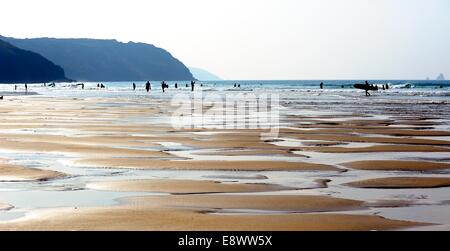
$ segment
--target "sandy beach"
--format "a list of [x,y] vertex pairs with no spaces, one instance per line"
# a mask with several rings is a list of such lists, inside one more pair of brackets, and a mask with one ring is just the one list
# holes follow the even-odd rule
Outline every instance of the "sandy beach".
[[[0,230],[397,230],[450,225],[450,220],[446,214],[434,215],[426,210],[449,210],[450,174],[450,150],[449,103],[443,103],[441,109],[428,113],[405,113],[405,104],[382,99],[358,103],[368,109],[357,109],[349,102],[328,113],[329,101],[314,103],[310,100],[293,102],[302,93],[280,98],[284,109],[280,116],[281,126],[275,139],[267,140],[260,136],[264,129],[190,128],[174,129],[169,122],[174,108],[170,103],[170,91],[167,96],[152,94],[147,98],[142,94],[114,94],[106,95],[95,89],[75,92],[63,88],[54,92],[36,88],[41,95],[8,96],[0,103]],[[373,110],[377,104],[395,108]]]

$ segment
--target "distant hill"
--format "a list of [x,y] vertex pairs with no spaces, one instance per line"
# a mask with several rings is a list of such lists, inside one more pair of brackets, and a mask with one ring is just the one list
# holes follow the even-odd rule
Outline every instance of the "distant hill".
[[69,78],[81,81],[134,81],[161,80],[193,80],[194,78],[186,66],[166,51],[149,44],[129,42],[130,43],[122,43],[115,40],[79,39],[63,39],[47,38],[21,39],[7,38],[3,37],[3,39],[20,48],[36,52],[51,60],[64,68],[66,74]]
[[58,81],[67,81],[65,74],[63,69],[42,56],[36,53],[18,48],[4,41],[0,40],[0,83],[32,83]]
[[189,67],[190,72],[191,72],[196,79],[201,80],[207,81],[210,80],[222,80],[221,78],[201,68]]
[[436,79],[437,80],[441,80],[439,81],[445,80],[444,74],[442,72]]

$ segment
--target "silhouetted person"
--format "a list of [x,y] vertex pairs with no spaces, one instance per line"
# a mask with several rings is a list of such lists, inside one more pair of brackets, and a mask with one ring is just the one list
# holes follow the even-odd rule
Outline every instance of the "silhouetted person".
[[104,83],[103,85],[102,83],[100,86],[101,89],[104,89],[105,87]]
[[151,85],[149,81],[148,80],[145,86],[146,91],[149,92],[151,89]]
[[83,82],[81,85],[81,86],[84,91],[84,89],[85,86]]
[[176,82],[175,84],[175,89],[179,88],[178,87],[178,84]]
[[369,85],[368,81],[365,81],[365,94],[366,96],[370,96],[369,89],[370,85]]
[[320,84],[320,89],[323,89],[324,85],[322,81]]
[[17,85],[15,85],[14,88],[15,92],[17,89]]
[[237,86],[236,82],[234,85],[234,88],[238,87]]
[[389,84],[386,84],[386,90],[389,90]]
[[133,88],[133,91],[137,90],[136,89],[136,84],[134,83],[132,84]]
[[383,83],[382,88],[384,90],[386,90],[385,85]]
[[97,88],[100,88],[100,84],[97,84]]
[[186,89],[188,86],[188,84],[186,84]]
[[191,81],[191,91],[193,92],[195,88],[195,82],[193,81]]
[[28,91],[28,87],[26,83],[25,85],[25,91],[27,92]]
[[341,85],[341,88],[344,88],[344,85]]
[[166,81],[162,81],[161,85],[163,93],[164,93],[166,88],[168,88],[168,85],[164,82]]
[[203,87],[203,84],[199,85],[202,87]]

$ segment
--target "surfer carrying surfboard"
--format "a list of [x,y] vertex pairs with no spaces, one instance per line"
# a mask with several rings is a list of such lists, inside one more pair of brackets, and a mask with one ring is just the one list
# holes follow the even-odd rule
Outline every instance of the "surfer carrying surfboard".
[[356,84],[355,83],[354,88],[358,89],[365,90],[365,95],[367,96],[371,96],[371,93],[370,95],[369,90],[376,91],[378,90],[378,87],[370,84],[369,85],[368,81],[365,81],[365,84]]
[[368,82],[369,81],[365,81],[365,94],[366,96],[370,96],[371,94],[369,92],[369,86],[370,86]]

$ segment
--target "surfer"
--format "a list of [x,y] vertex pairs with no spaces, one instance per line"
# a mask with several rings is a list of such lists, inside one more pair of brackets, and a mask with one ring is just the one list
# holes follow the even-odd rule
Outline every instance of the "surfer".
[[149,81],[148,80],[145,86],[146,91],[149,92],[151,89],[151,85]]
[[370,85],[369,85],[368,81],[365,81],[365,95],[367,96],[371,96],[371,94],[369,92]]
[[320,84],[320,89],[323,89],[324,85],[322,81]]

